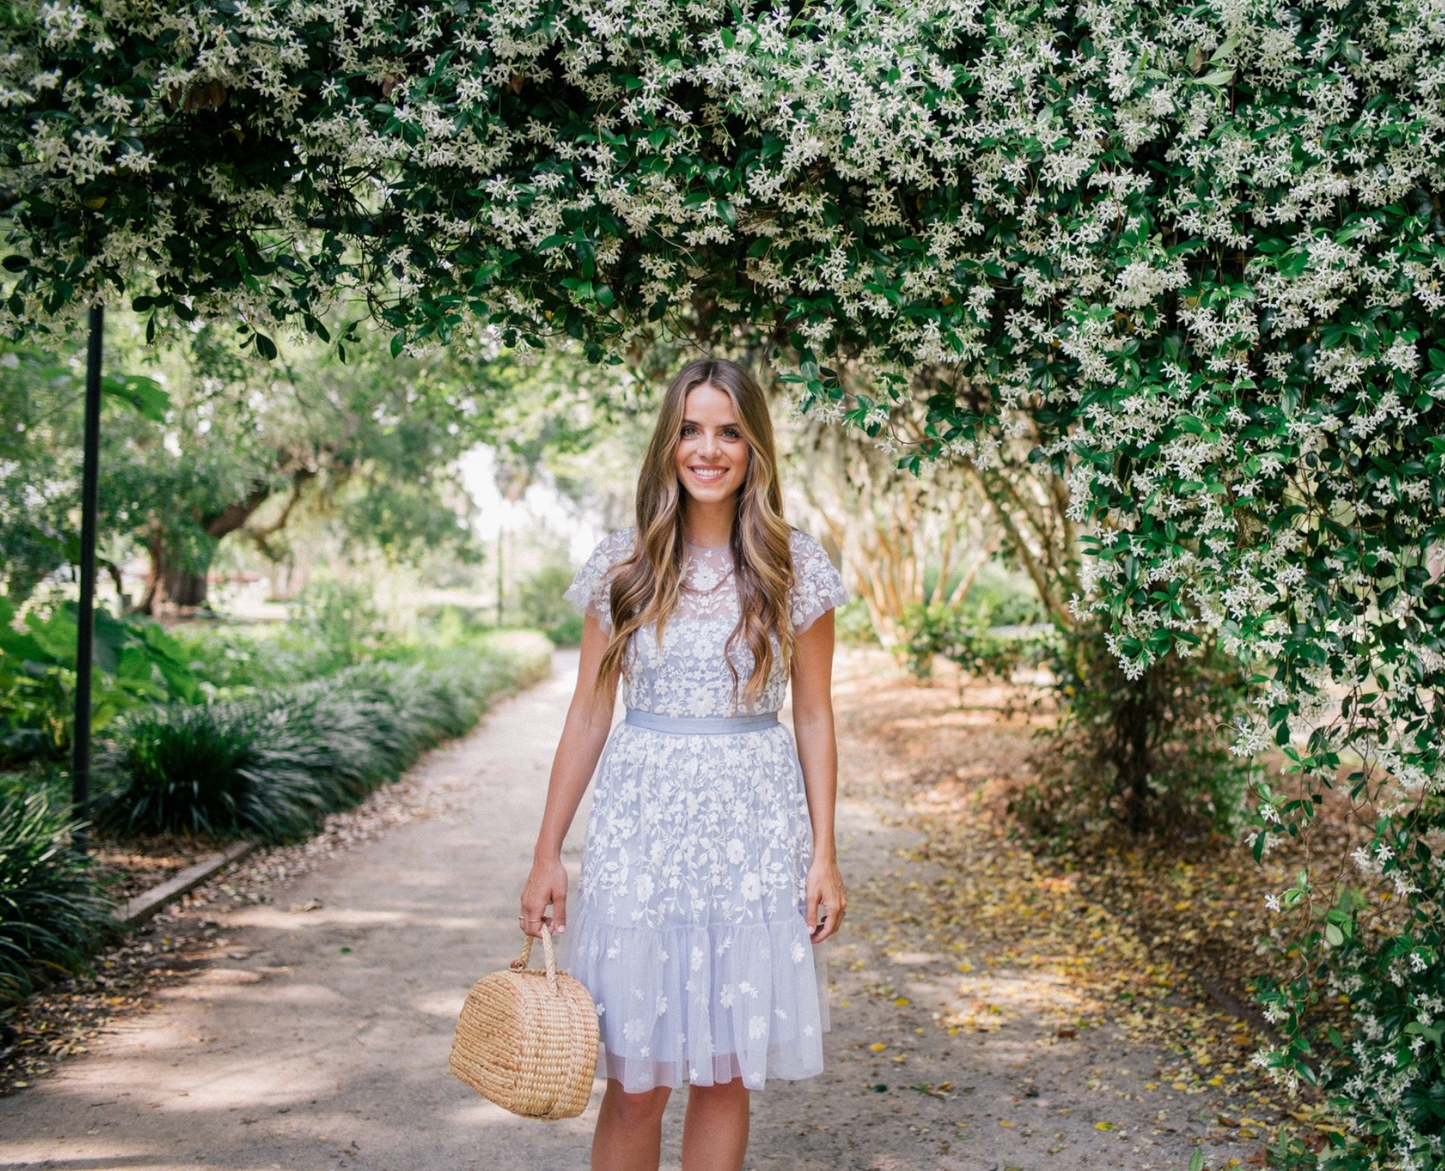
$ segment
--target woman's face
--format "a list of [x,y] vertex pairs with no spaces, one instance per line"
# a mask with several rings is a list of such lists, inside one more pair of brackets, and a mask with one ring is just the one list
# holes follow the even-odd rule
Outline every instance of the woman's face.
[[740,490],[745,478],[749,455],[748,446],[742,435],[731,399],[727,393],[709,384],[701,384],[687,393],[675,457],[678,478],[686,492],[699,503],[710,504],[724,501]]

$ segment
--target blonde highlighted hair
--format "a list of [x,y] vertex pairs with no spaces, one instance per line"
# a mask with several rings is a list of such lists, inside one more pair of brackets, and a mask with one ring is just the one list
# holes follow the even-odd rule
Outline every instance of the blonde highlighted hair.
[[789,526],[784,519],[773,429],[766,397],[754,377],[741,366],[720,358],[692,361],[672,381],[664,394],[638,482],[635,504],[637,536],[633,554],[620,564],[610,586],[611,635],[598,672],[597,690],[610,692],[625,669],[627,644],[634,633],[653,622],[659,646],[667,623],[676,613],[680,599],[685,556],[684,526],[685,498],[675,465],[688,393],[699,386],[711,386],[730,397],[739,431],[748,446],[748,463],[738,498],[730,540],[740,617],[726,644],[727,663],[734,680],[734,705],[740,676],[731,654],[739,644],[750,650],[754,666],[743,690],[742,710],[750,709],[765,687],[776,657],[770,634],[775,634],[783,667],[790,670],[794,645],[787,600],[794,581]]

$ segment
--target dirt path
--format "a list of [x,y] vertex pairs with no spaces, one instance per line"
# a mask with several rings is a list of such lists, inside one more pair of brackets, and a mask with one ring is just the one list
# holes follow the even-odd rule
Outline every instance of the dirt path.
[[[157,993],[158,1010],[131,1019],[55,1075],[0,1103],[0,1166],[67,1169],[156,1168],[438,1170],[442,1168],[584,1168],[597,1097],[583,1118],[549,1125],[520,1121],[482,1101],[450,1077],[445,1062],[456,1012],[470,982],[516,954],[516,895],[527,869],[547,771],[570,693],[575,656],[559,655],[554,678],[499,706],[477,732],[417,766],[461,793],[448,816],[401,825],[283,885],[269,904],[208,913],[225,933],[210,965],[194,977]],[[849,706],[865,696],[877,664],[844,658],[838,680],[845,786],[839,821],[843,866],[855,896],[847,932],[830,954],[833,1018],[827,1073],[803,1084],[772,1083],[755,1101],[751,1168],[968,1171],[1101,1168],[1182,1169],[1220,1107],[1206,1089],[1171,1090],[1153,1080],[1169,1058],[1108,1027],[1074,1028],[1085,997],[1066,977],[1044,969],[973,965],[918,917],[899,916],[900,892],[938,876],[933,864],[908,860],[918,837],[869,782],[886,764],[862,722],[853,731]],[[1230,1135],[1208,1147],[1211,1168],[1249,1159],[1259,1146]],[[676,1168],[681,1102],[668,1112],[664,1167]],[[567,847],[575,871],[581,843],[580,821]]]

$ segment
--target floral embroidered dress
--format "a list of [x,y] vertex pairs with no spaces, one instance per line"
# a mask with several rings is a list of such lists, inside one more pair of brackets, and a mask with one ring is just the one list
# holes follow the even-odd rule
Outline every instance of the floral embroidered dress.
[[[571,972],[588,987],[597,1005],[609,1072],[629,1093],[683,1082],[706,1086],[740,1077],[748,1088],[760,1088],[768,1076],[797,1080],[820,1073],[827,1006],[804,915],[805,879],[811,856],[811,829],[796,745],[787,727],[776,722],[788,681],[778,661],[754,707],[738,711],[723,649],[739,615],[730,549],[687,546],[680,610],[666,625],[660,650],[651,625],[632,637],[622,689],[629,717],[614,730],[599,762],[584,852],[579,904],[571,918]],[[790,598],[790,620],[795,634],[847,598],[840,577],[816,540],[794,529],[790,540],[796,580]],[[611,572],[634,550],[634,528],[604,538],[565,595],[610,631]],[[752,669],[751,653],[734,646],[739,698]]]

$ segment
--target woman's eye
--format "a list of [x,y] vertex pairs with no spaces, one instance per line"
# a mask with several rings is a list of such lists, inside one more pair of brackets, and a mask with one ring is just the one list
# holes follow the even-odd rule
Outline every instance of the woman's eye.
[[696,428],[690,425],[684,425],[681,430],[681,435],[684,437],[689,437],[696,433]]
[[725,429],[722,433],[724,438],[730,440],[736,440],[741,438],[740,434],[737,430],[731,429]]

